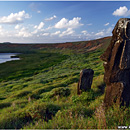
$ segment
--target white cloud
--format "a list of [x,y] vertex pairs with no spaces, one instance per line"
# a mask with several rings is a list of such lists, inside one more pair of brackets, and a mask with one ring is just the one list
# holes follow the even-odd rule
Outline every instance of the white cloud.
[[113,27],[111,27],[101,30],[97,31],[99,32],[86,32],[86,30],[82,31],[81,33],[85,34],[83,35],[81,35],[81,39],[82,39],[86,40],[84,39],[88,40],[97,39],[102,37],[111,36],[112,35],[112,31]]
[[67,30],[62,32],[59,36],[61,37],[71,35],[75,32],[74,31],[72,28],[68,28]]
[[35,30],[38,26],[36,25],[34,26]]
[[130,15],[130,10],[127,10],[129,9],[125,6],[121,7],[120,8],[115,10],[113,13],[113,15],[118,16],[125,16],[123,17],[128,16]]
[[36,29],[32,32],[32,34],[36,34],[44,30],[43,27],[44,27],[44,23],[42,22],[41,21],[39,25],[36,25],[32,28]]
[[43,28],[44,24],[43,22],[39,22],[41,23],[39,25],[35,25],[34,28],[39,30]]
[[108,34],[112,33],[112,29],[114,28],[110,27],[106,30],[107,35]]
[[9,37],[11,34],[12,36],[12,32],[10,35],[8,31],[3,28],[4,27],[0,25],[0,41],[3,36],[6,40],[8,36]]
[[66,27],[68,23],[67,24],[68,20],[66,18],[62,18],[55,26],[55,28],[65,28]]
[[80,23],[81,18],[77,17],[76,19],[75,17],[71,20],[69,20],[65,18],[62,18],[59,22],[55,24],[55,28],[60,28],[58,29],[67,28],[76,28],[83,25],[83,24]]
[[105,33],[102,31],[95,34],[97,36],[104,36]]
[[0,29],[2,29],[2,26],[0,24]]
[[49,18],[46,18],[45,21],[50,21],[57,18],[57,16],[55,15]]
[[4,35],[3,27],[0,25],[0,36]]
[[21,25],[18,25],[18,23],[15,27],[16,30],[20,29]]
[[51,34],[51,36],[59,35],[61,32],[60,31],[56,31],[56,32]]
[[27,28],[24,27],[20,29],[18,33],[18,34],[15,35],[18,37],[31,37],[32,35]]
[[88,25],[87,23],[87,26],[91,26],[92,24],[93,23],[89,23]]
[[108,26],[109,24],[110,23],[106,23],[105,25],[104,23],[104,26]]
[[10,15],[1,17],[0,19],[0,23],[3,24],[15,24],[20,23],[24,21],[24,19],[26,19],[30,18],[29,14],[27,12],[26,14],[24,10],[22,11],[21,11],[17,13],[11,13]]
[[44,25],[44,23],[42,22],[38,25],[37,29],[42,29]]
[[85,30],[80,33],[83,33],[85,36],[87,33],[87,31]]
[[42,35],[44,36],[48,36],[50,34],[48,33],[43,33]]
[[39,8],[41,5],[41,4],[37,2],[38,3],[35,2],[31,2],[33,3],[29,4],[29,8],[33,11],[37,13],[41,13],[41,10],[40,12]]
[[37,34],[38,32],[37,28],[36,30],[33,31],[32,34]]
[[110,25],[113,27],[116,25],[114,24]]
[[50,30],[54,28],[54,26],[50,26],[44,29],[44,31],[46,31]]
[[37,13],[41,13],[40,9],[39,11],[38,9]]

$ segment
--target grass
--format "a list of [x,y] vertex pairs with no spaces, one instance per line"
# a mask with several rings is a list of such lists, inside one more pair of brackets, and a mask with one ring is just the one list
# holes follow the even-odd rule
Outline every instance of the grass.
[[0,81],[6,80],[17,79],[23,78],[31,76],[38,74],[41,70],[55,65],[61,62],[61,61],[66,59],[68,57],[65,55],[54,53],[31,53],[29,54],[19,54],[19,58],[22,60],[12,61],[9,62],[9,67],[7,63],[4,63],[0,64],[0,77],[1,77]]
[[[34,50],[27,53],[21,50],[22,54],[18,56],[22,59],[19,61],[10,61],[6,63],[0,64],[0,77],[1,75],[0,84],[0,128],[3,129],[53,129],[116,129],[118,125],[129,125],[130,119],[129,115],[130,115],[129,111],[130,107],[126,108],[124,107],[120,108],[117,106],[110,107],[108,110],[104,110],[103,103],[105,88],[105,84],[103,80],[104,71],[103,64],[99,57],[103,52],[106,47],[106,43],[105,46],[94,51],[88,52],[86,54],[86,50],[63,49],[48,49]],[[77,84],[79,80],[80,71],[85,68],[90,69],[90,68],[94,70],[94,76],[91,91],[83,92],[81,95],[77,95]],[[81,42],[83,46],[86,43]],[[72,43],[75,44],[81,44],[79,43]]]

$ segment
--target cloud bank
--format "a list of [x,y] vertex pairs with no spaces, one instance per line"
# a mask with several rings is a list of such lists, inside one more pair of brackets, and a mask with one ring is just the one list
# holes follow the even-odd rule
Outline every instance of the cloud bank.
[[21,11],[17,13],[11,13],[10,15],[1,17],[0,20],[0,24],[16,24],[21,23],[26,19],[27,19],[31,17],[27,12],[26,14],[24,10],[22,11]]
[[121,7],[120,8],[115,10],[113,13],[114,16],[121,16],[125,17],[130,15],[130,10],[127,10],[129,9],[125,6]]
[[49,18],[46,18],[45,21],[50,21],[57,18],[57,16],[55,15]]
[[76,28],[83,25],[83,24],[80,23],[81,18],[79,17],[75,17],[71,20],[69,20],[65,18],[62,18],[59,22],[55,24],[55,28],[61,29],[64,28]]

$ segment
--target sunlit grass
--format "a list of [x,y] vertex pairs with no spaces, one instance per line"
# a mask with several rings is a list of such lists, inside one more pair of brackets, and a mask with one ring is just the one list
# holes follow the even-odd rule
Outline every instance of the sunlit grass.
[[[109,128],[107,129],[117,128],[118,125],[129,125],[129,108],[120,108],[116,106],[111,107],[107,110],[103,109],[103,105],[105,86],[106,86],[103,80],[104,76],[104,72],[103,63],[100,59],[100,55],[103,53],[103,49],[96,50],[92,52],[86,53],[86,50],[72,50],[66,49],[62,50],[58,49],[43,49],[38,52],[21,55],[23,59],[19,62],[23,64],[20,67],[18,62],[9,62],[0,66],[0,72],[4,72],[3,75],[5,75],[1,78],[0,89],[0,128],[3,129],[7,128],[9,129],[13,128],[38,129],[95,129],[102,129]],[[90,90],[79,95],[77,95],[77,87],[80,75],[80,70],[85,69],[94,69],[94,74],[92,86]],[[2,70],[4,66],[8,68],[9,74]],[[12,65],[17,68],[11,69]]]

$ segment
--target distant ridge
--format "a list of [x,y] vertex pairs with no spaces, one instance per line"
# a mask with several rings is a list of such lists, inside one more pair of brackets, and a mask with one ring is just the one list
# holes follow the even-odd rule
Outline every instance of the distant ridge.
[[0,52],[3,50],[1,49],[5,50],[9,49],[10,51],[15,49],[16,50],[20,48],[23,49],[21,48],[25,49],[24,48],[28,49],[26,48],[31,49],[41,49],[50,48],[55,49],[53,48],[58,49],[66,49],[83,50],[81,49],[85,50],[84,49],[88,51],[92,51],[98,48],[102,48],[105,49],[108,45],[110,43],[111,37],[106,37],[102,38],[94,40],[87,41],[71,42],[61,43],[45,44],[22,44],[12,43],[8,42],[8,44],[6,43],[1,43],[0,46]]

